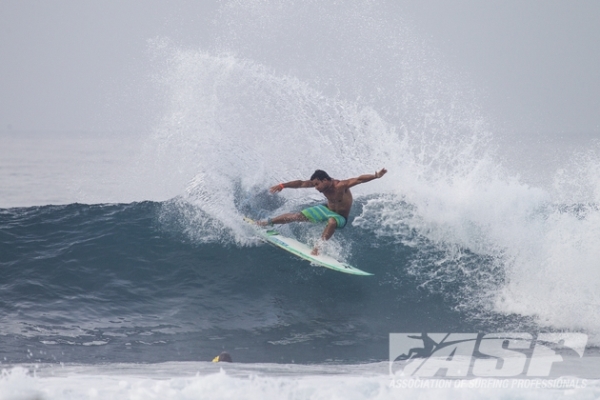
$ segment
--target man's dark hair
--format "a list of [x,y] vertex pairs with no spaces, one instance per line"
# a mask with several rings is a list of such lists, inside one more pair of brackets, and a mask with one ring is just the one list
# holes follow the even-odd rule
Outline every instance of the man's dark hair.
[[311,180],[317,179],[322,181],[323,180],[332,180],[332,179],[325,171],[321,170],[316,170],[313,174],[310,179]]

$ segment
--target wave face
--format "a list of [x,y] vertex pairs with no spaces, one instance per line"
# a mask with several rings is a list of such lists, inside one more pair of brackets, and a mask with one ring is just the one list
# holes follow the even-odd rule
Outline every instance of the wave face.
[[[337,234],[337,249],[348,262],[374,273],[375,277],[358,277],[317,268],[268,245],[254,245],[251,231],[240,228],[247,235],[248,246],[191,239],[184,210],[196,209],[180,199],[162,203],[150,202],[108,205],[71,205],[5,209],[0,212],[2,287],[1,296],[3,336],[0,351],[9,362],[146,362],[207,360],[224,349],[234,352],[237,362],[362,362],[387,359],[389,332],[482,331],[502,329],[538,330],[539,326],[530,318],[482,308],[494,293],[505,294],[507,275],[498,259],[463,249],[452,258],[445,247],[418,235],[407,225],[402,233],[394,237],[381,235],[362,225],[379,198],[358,201],[351,217],[354,227]],[[298,225],[282,229],[303,238],[319,235],[318,226]],[[410,215],[415,208],[406,203],[396,204],[397,211]],[[337,251],[335,244],[327,250]]]
[[[191,241],[176,225],[180,217],[176,202],[158,203],[144,202],[124,205],[73,205],[7,209],[1,212],[2,317],[3,335],[1,352],[12,362],[151,362],[173,360],[208,360],[224,348],[234,353],[237,361],[258,362],[293,362],[358,361],[385,359],[387,352],[387,332],[421,329],[437,330],[459,325],[460,315],[446,302],[443,293],[431,293],[419,287],[419,278],[406,273],[402,266],[415,259],[415,249],[386,240],[373,240],[369,230],[355,230],[343,239],[353,242],[350,261],[377,274],[374,278],[359,278],[318,268],[267,245],[247,247]],[[447,289],[460,290],[461,283],[455,282]]]

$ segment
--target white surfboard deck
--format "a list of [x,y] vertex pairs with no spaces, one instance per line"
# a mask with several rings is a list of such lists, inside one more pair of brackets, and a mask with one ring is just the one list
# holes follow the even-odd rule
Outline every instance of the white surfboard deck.
[[249,218],[244,218],[245,221],[252,225],[261,240],[274,245],[314,264],[340,272],[357,275],[369,276],[374,274],[363,271],[348,264],[340,262],[332,257],[324,254],[316,255],[311,254],[312,249],[307,245],[296,240],[282,235],[271,227],[263,227],[256,225],[256,221]]

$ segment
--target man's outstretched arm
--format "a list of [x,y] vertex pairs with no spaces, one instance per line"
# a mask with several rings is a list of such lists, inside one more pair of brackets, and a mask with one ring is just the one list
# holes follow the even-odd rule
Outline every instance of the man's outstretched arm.
[[285,188],[308,188],[313,187],[315,186],[313,182],[309,180],[308,181],[296,180],[294,181],[287,182],[285,183],[281,183],[273,186],[268,190],[272,193],[274,193],[279,192]]
[[381,178],[388,171],[384,168],[374,174],[367,174],[354,178],[352,178],[339,182],[344,185],[348,188],[377,179]]

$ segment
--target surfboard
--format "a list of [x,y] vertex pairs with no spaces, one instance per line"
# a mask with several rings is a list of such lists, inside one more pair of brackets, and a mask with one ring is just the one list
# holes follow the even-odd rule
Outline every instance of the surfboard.
[[256,221],[246,217],[243,220],[252,225],[259,238],[263,241],[278,247],[298,257],[308,261],[313,264],[334,270],[340,272],[356,275],[369,276],[373,274],[361,270],[346,263],[341,262],[332,257],[325,254],[315,255],[311,254],[312,248],[292,238],[282,235],[277,231],[271,227],[262,227],[256,224]]

